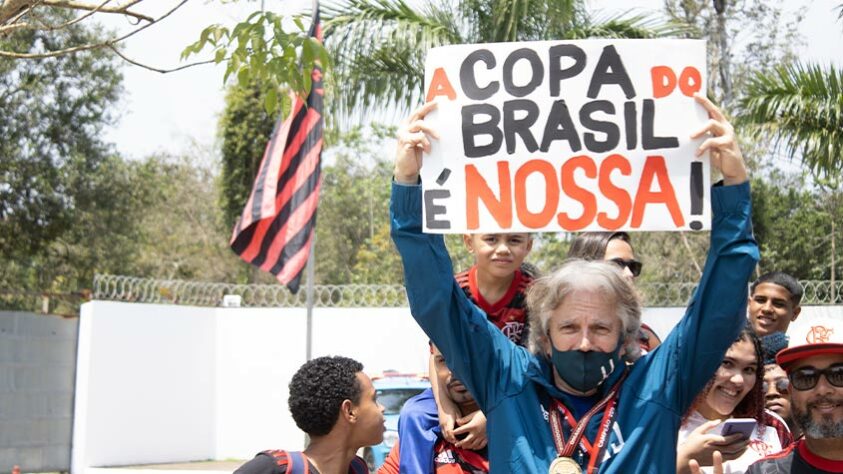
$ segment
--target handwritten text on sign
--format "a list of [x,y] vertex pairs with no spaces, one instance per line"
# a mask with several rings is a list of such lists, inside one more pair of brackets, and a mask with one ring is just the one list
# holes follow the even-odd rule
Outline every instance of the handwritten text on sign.
[[438,233],[609,230],[698,230],[710,227],[708,160],[695,160],[694,152],[703,139],[691,141],[689,135],[703,125],[708,115],[692,98],[693,93],[705,90],[705,42],[692,40],[590,40],[586,41],[507,43],[446,46],[428,51],[425,79],[427,98],[440,104],[426,119],[440,134],[422,167],[425,231]]

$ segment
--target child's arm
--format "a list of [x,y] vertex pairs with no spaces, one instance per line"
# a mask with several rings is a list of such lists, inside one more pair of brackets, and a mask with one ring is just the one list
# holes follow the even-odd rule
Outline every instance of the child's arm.
[[484,448],[488,442],[486,430],[486,418],[482,411],[479,409],[457,420],[458,428],[454,430],[455,438],[465,434],[456,444],[457,447],[473,450],[478,450]]
[[429,359],[429,370],[431,386],[437,408],[440,428],[443,436],[446,441],[456,444],[457,440],[454,434],[454,429],[456,425],[456,421],[459,417],[459,410],[447,394],[445,387],[441,387],[436,376],[435,356],[432,353]]

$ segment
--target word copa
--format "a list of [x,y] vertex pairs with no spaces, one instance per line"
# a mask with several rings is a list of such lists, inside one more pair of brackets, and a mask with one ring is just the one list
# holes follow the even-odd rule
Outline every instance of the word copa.
[[[560,97],[563,81],[583,73],[587,63],[587,54],[580,48],[569,43],[548,47],[547,60],[543,63],[537,51],[527,48],[517,49],[508,54],[500,71],[495,56],[489,49],[478,49],[467,55],[460,66],[459,83],[463,96],[476,101],[486,101],[502,91],[515,99],[504,101],[501,108],[485,102],[464,105],[461,110],[464,155],[469,158],[477,158],[496,154],[504,143],[508,154],[514,154],[518,137],[529,152],[547,152],[555,141],[566,141],[572,152],[577,153],[583,148],[594,153],[604,153],[618,148],[621,140],[621,126],[615,122],[622,121],[626,150],[632,150],[640,146],[645,150],[676,148],[680,145],[676,137],[659,137],[654,135],[655,105],[654,99],[642,99],[640,110],[635,89],[619,54],[613,44],[603,48],[589,82],[587,97],[592,100],[583,104],[576,114],[585,132],[580,132],[572,119],[572,113],[564,99],[554,100],[544,124],[538,124],[540,142],[534,128],[541,112],[537,102],[524,98],[546,83],[550,97]],[[678,87],[682,95],[691,96],[701,88],[701,75],[696,68],[686,66],[678,76],[669,66],[651,67],[652,97],[659,98],[670,95]],[[441,95],[455,101],[458,96],[444,68],[434,70],[427,98],[428,102]],[[627,99],[620,112],[609,100],[596,100],[604,86],[619,86]],[[488,70],[500,74],[500,80],[492,80],[482,85],[478,83],[476,69],[481,64]],[[516,84],[514,71],[518,62],[528,62],[529,78],[525,84]],[[609,119],[601,120],[597,114],[605,114]]]
[[[663,156],[657,155],[647,156],[639,178],[634,195],[612,182],[611,175],[616,171],[625,176],[630,176],[632,172],[630,161],[620,154],[612,154],[602,160],[599,167],[592,157],[585,155],[574,156],[563,163],[558,172],[550,162],[540,159],[529,160],[513,171],[508,161],[497,161],[497,183],[489,183],[472,163],[465,166],[466,212],[466,226],[470,231],[480,228],[479,210],[481,205],[488,211],[500,229],[512,229],[514,217],[527,229],[544,229],[555,220],[560,230],[579,231],[595,223],[605,230],[619,229],[629,223],[629,228],[640,228],[648,205],[665,205],[676,228],[683,228],[685,223]],[[446,212],[445,207],[436,203],[437,199],[450,197],[450,190],[432,189],[424,193],[428,229],[451,229],[450,221],[437,218]],[[617,215],[611,216],[606,212],[598,212],[597,196],[577,183],[574,176],[581,169],[586,178],[595,180],[600,193],[617,206]],[[528,208],[528,177],[537,175],[544,181],[545,191],[541,209],[535,212]],[[583,209],[577,217],[559,210],[560,198],[562,194],[580,203]]]

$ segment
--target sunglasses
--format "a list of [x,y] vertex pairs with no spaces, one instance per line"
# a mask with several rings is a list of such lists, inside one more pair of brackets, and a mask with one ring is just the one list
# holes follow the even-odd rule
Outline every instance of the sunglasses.
[[642,270],[643,264],[639,261],[632,259],[633,260],[628,260],[620,258],[614,258],[609,260],[609,261],[618,265],[621,269],[628,268],[634,277],[638,277]]
[[811,367],[805,367],[797,369],[788,374],[792,387],[797,390],[802,391],[813,389],[817,384],[821,375],[825,376],[827,381],[833,386],[838,387],[843,387],[843,364],[835,364],[824,369],[818,369]]
[[[780,378],[775,380],[773,385],[778,393],[783,395],[789,393],[790,381],[786,378]],[[766,394],[769,390],[770,386],[765,380],[762,384],[762,392]]]

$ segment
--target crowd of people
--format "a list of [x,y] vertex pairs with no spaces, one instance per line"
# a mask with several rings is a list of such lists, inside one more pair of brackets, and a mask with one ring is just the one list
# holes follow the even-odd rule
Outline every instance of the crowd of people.
[[[431,388],[405,403],[399,424],[399,440],[378,472],[382,474],[513,473],[843,473],[843,321],[818,321],[811,327],[824,327],[823,337],[786,337],[790,323],[800,316],[802,289],[794,277],[777,271],[763,275],[746,288],[760,256],[751,227],[751,204],[747,170],[731,125],[715,105],[698,94],[695,99],[711,118],[693,137],[705,137],[697,153],[710,152],[711,162],[724,178],[711,189],[712,220],[710,249],[700,282],[683,318],[663,340],[641,322],[642,306],[634,281],[642,270],[629,235],[623,232],[583,232],[572,242],[566,263],[543,276],[524,262],[532,247],[532,236],[525,233],[465,235],[464,244],[476,261],[469,270],[455,275],[442,236],[422,233],[422,196],[419,176],[423,155],[439,136],[423,119],[437,105],[429,103],[414,111],[399,130],[391,202],[392,236],[404,263],[405,282],[412,315],[430,339]],[[383,435],[382,413],[371,383],[359,363],[340,357],[323,357],[306,363],[290,383],[290,408],[297,425],[311,437],[305,452],[266,451],[240,468],[239,474],[329,473],[366,472],[365,463],[355,455],[359,448],[380,442]]]

